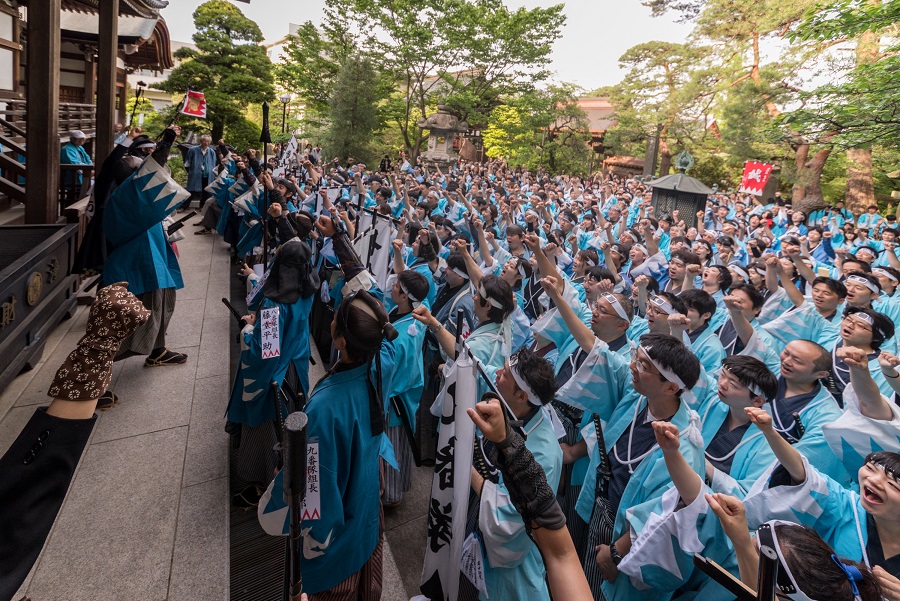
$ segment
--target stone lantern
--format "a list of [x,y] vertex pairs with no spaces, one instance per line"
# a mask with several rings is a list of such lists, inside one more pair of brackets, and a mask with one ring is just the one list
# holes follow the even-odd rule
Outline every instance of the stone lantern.
[[664,214],[669,215],[675,210],[679,210],[679,217],[683,219],[689,228],[697,226],[696,212],[705,211],[709,195],[714,194],[715,191],[693,177],[686,175],[686,171],[694,165],[694,158],[685,150],[675,158],[675,165],[680,173],[665,175],[657,179],[645,182],[646,185],[652,187],[652,204],[656,218]]
[[438,164],[442,166],[450,164],[458,159],[458,155],[453,145],[457,136],[468,131],[469,127],[467,122],[459,120],[457,116],[452,113],[450,107],[443,105],[438,105],[438,112],[419,120],[417,124],[419,128],[430,130],[427,149],[422,155],[424,159]]

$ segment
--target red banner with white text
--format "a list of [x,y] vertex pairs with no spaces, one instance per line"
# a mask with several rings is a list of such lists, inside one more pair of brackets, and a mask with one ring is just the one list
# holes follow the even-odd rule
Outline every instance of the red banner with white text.
[[738,192],[751,194],[757,196],[762,196],[763,191],[773,169],[773,165],[758,162],[746,161],[744,167],[741,184]]

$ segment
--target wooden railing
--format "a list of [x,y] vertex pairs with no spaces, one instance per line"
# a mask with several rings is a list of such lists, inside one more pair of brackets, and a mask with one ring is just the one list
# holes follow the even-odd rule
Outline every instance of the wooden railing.
[[[5,100],[0,105],[0,120],[0,195],[5,196],[14,201],[24,203],[27,178],[27,152],[25,147],[26,131],[26,101],[18,100]],[[82,130],[89,138],[93,138],[96,132],[96,107],[90,104],[78,103],[59,103],[58,133],[61,145],[67,142],[69,131]],[[93,171],[93,166],[75,166],[61,166],[60,189],[60,209],[80,199],[88,192]],[[66,175],[72,171],[82,171],[83,182],[81,187],[66,184]]]

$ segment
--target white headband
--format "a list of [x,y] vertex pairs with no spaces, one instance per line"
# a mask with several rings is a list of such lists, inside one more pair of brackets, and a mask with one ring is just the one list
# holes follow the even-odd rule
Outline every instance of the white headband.
[[403,283],[398,280],[398,283],[401,289],[408,297],[411,302],[412,307],[415,308],[421,304],[421,300],[416,298],[413,294],[411,294],[407,288]]
[[498,309],[503,309],[503,306],[501,302],[493,298],[489,297],[483,284],[483,283],[479,285],[478,290],[479,295],[492,306]]
[[863,321],[874,328],[875,324],[874,318],[870,315],[862,311],[858,311],[853,313],[848,314],[848,317],[853,316]]
[[644,245],[640,244],[634,244],[631,248],[637,249],[641,251],[646,255],[649,256],[649,253],[647,249]]
[[746,384],[739,379],[731,370],[723,366],[722,370],[727,372],[733,376],[752,393],[756,396],[766,398],[760,387],[755,383]]
[[[781,520],[772,520],[762,524],[757,530],[757,537],[759,541],[760,551],[770,557],[768,550],[776,552],[779,567],[776,572],[776,586],[779,592],[793,601],[813,601],[798,585],[784,556],[777,538],[776,527],[781,525],[802,528],[799,524]],[[771,537],[771,546],[769,542],[769,537]]]
[[457,268],[452,268],[451,270],[459,276],[464,279],[469,279],[469,276],[467,272],[459,269]]
[[644,351],[649,360],[665,379],[678,385],[682,389],[686,389],[687,387],[681,379],[672,371],[663,367],[655,360],[654,360],[650,354],[651,347],[641,345],[639,348]]
[[666,313],[667,315],[671,315],[677,313],[677,312],[668,300],[663,297],[657,295],[653,295],[649,297],[649,302],[659,309]]
[[540,406],[542,405],[537,396],[519,372],[517,367],[518,361],[517,355],[509,358],[510,371],[517,386],[527,394],[529,403],[536,406]]
[[605,292],[602,296],[603,299],[610,303],[617,315],[629,323],[631,321],[623,307],[617,298],[613,295]]
[[880,291],[876,285],[869,281],[867,279],[857,275],[851,275],[847,277],[847,281],[856,283],[864,286],[874,293],[879,293]]
[[894,276],[885,270],[880,268],[873,268],[871,273],[882,275],[886,277],[895,283],[898,283],[898,279]]
[[750,279],[749,273],[741,266],[736,264],[731,264],[733,265],[728,266],[735,271],[740,275],[746,280],[749,281]]

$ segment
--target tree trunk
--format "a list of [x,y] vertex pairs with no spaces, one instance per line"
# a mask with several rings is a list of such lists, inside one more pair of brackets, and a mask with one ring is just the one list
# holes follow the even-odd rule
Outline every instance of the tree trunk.
[[211,136],[214,144],[218,144],[218,140],[223,139],[224,135],[224,123],[220,121],[212,120],[211,123],[212,127]]
[[867,206],[875,204],[872,158],[871,149],[855,148],[847,150],[846,154],[848,162],[847,167],[846,198],[846,208],[857,214],[864,213]]
[[669,174],[672,162],[672,157],[670,149],[665,139],[661,137],[659,142],[660,160],[658,177],[662,177]]
[[[794,187],[795,191],[798,184],[804,184],[801,199],[793,198],[792,205],[795,210],[799,210],[808,215],[815,210],[826,206],[822,195],[821,184],[821,176],[828,157],[832,150],[830,146],[821,149],[808,161],[804,165],[802,171],[798,171],[797,182]],[[805,153],[808,155],[808,145]]]
[[[866,207],[875,203],[871,150],[863,148],[854,148],[847,151],[847,158],[846,207],[855,213],[864,213]],[[879,44],[879,37],[873,31],[867,31],[861,35],[858,41],[856,51],[857,65],[869,64],[878,60]],[[870,0],[870,4],[879,4],[878,0]]]

